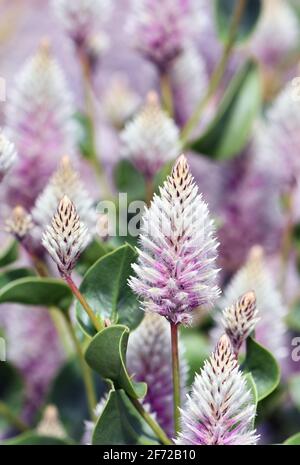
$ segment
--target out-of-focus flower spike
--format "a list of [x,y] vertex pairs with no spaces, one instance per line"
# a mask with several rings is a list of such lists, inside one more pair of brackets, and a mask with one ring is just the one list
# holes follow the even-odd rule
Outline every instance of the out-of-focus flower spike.
[[236,301],[241,295],[251,289],[255,292],[260,319],[255,328],[255,338],[273,353],[276,357],[280,359],[286,356],[287,351],[285,337],[286,329],[284,321],[287,310],[284,305],[280,294],[275,285],[274,280],[265,262],[263,249],[259,246],[256,246],[251,249],[247,262],[236,274],[232,279],[225,291],[220,303],[224,308],[230,306],[232,302]]
[[237,355],[243,343],[250,334],[254,331],[255,327],[259,320],[255,294],[253,291],[249,291],[241,296],[235,303],[223,311],[222,320],[223,326],[226,333],[230,339],[235,354]]
[[218,271],[216,267],[217,250],[218,244],[215,238],[214,227],[206,204],[199,193],[189,168],[186,158],[183,154],[178,159],[174,166],[171,174],[160,190],[160,196],[155,195],[150,207],[145,213],[142,219],[139,256],[137,264],[132,265],[136,275],[130,278],[129,283],[132,289],[142,299],[142,308],[146,311],[157,313],[165,317],[174,324],[182,323],[187,325],[191,324],[213,305],[220,292],[217,285],[217,279]]
[[132,9],[128,27],[128,29],[133,38],[134,45],[141,53],[144,57],[154,63],[160,71],[165,71],[173,60],[180,55],[186,41],[193,36],[196,30],[201,27],[203,10],[197,1],[193,0],[165,0],[162,2],[159,0],[131,0]]
[[192,392],[188,399],[185,407],[182,411],[182,430],[175,442],[180,445],[255,445],[259,439],[253,427],[253,422],[255,415],[255,405],[250,391],[247,386],[245,377],[239,369],[231,344],[227,335],[223,335],[220,339],[213,354],[205,363],[203,369],[196,377],[192,388]]
[[74,153],[75,147],[75,124],[73,118],[75,112],[72,99],[67,86],[62,70],[52,55],[49,43],[45,38],[41,44],[36,54],[27,61],[17,77],[8,101],[6,114],[7,120],[7,132],[10,138],[15,144],[19,157],[19,161],[8,180],[7,198],[10,205],[21,204],[29,210],[32,206],[37,196],[43,189],[57,162],[60,153]]
[[112,9],[112,4],[110,0],[53,0],[53,7],[56,14],[66,32],[74,42],[77,47],[84,47],[92,36],[97,31],[100,24],[107,20]]
[[89,229],[95,228],[96,220],[96,212],[94,207],[92,198],[90,197],[81,180],[78,173],[74,168],[70,159],[68,156],[63,156],[57,169],[54,173],[43,191],[39,196],[32,211],[32,216],[35,222],[42,227],[48,224],[56,210],[58,203],[64,195],[68,196],[74,204],[79,215],[82,221],[87,225]]
[[117,130],[122,129],[124,125],[135,112],[140,104],[140,98],[129,85],[129,84],[125,76],[119,75],[113,76],[113,78],[104,96],[103,106],[105,114],[109,120]]
[[42,238],[42,242],[44,246],[49,253],[56,264],[60,272],[63,277],[69,277],[81,253],[87,245],[89,241],[89,235],[88,230],[85,225],[81,222],[74,205],[70,199],[65,195],[59,203],[56,214],[53,217],[51,225],[47,226]]
[[31,215],[21,206],[17,206],[11,211],[11,216],[6,219],[4,228],[7,233],[12,234],[19,242],[23,241],[24,239],[32,229],[34,226]]
[[150,92],[147,96],[145,105],[132,121],[128,122],[121,134],[121,139],[123,146],[122,151],[122,155],[132,161],[135,166],[143,173],[145,177],[151,179],[154,175],[164,164],[178,156],[181,148],[179,131],[174,122],[163,110],[160,105],[158,95],[154,92]]
[[59,418],[59,413],[55,405],[48,405],[45,409],[41,420],[37,426],[37,432],[39,436],[54,437],[62,439],[67,438],[67,434],[63,425]]
[[[127,367],[130,373],[136,381],[147,383],[148,388],[144,403],[148,405],[149,411],[155,415],[157,421],[171,438],[174,434],[173,403],[173,390],[172,371],[171,352],[170,329],[168,324],[164,318],[159,315],[151,314],[146,314],[140,326],[130,335],[127,353]],[[181,342],[179,347],[180,357],[180,379],[182,403],[184,400],[186,391],[187,379],[187,365],[184,356],[184,348]]]
[[17,155],[15,147],[13,143],[7,139],[7,137],[2,133],[0,133],[0,183],[4,177],[14,164],[17,158]]

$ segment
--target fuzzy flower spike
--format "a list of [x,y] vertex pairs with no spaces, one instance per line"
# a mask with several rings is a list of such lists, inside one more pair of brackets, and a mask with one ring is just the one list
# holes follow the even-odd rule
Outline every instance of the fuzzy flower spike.
[[149,92],[145,104],[132,121],[128,122],[121,134],[122,147],[122,155],[130,160],[136,167],[147,179],[151,179],[162,166],[169,161],[176,158],[180,153],[181,143],[180,145],[179,131],[174,122],[164,111],[161,107],[158,96],[155,92]]
[[220,339],[213,354],[205,363],[199,375],[196,375],[191,394],[188,398],[186,406],[182,412],[182,430],[175,442],[179,445],[254,445],[259,441],[253,426],[253,422],[255,415],[255,407],[251,393],[247,387],[245,378],[240,370],[227,335],[223,335]]
[[70,199],[66,196],[64,196],[59,203],[57,211],[53,217],[51,225],[48,225],[43,235],[42,242],[56,264],[62,276],[66,277],[70,275],[81,253],[86,246],[89,240],[89,235],[86,226],[81,222],[74,205]]
[[258,316],[258,311],[256,307],[256,297],[254,291],[249,291],[241,296],[233,305],[224,310],[223,315],[222,322],[226,333],[229,337],[235,353],[237,355],[243,343],[253,331],[260,318]]
[[6,219],[5,224],[5,228],[4,228],[6,232],[13,235],[18,241],[22,242],[23,240],[33,228],[33,224],[31,215],[27,213],[27,211],[21,206],[16,206],[12,211],[10,216]]
[[217,243],[215,237],[213,223],[209,216],[209,211],[198,190],[190,171],[186,158],[183,154],[177,161],[170,175],[160,190],[160,196],[155,195],[150,207],[146,210],[142,220],[138,263],[133,265],[136,276],[132,277],[129,282],[132,289],[142,299],[142,307],[145,311],[154,312],[166,317],[170,322],[175,324],[182,323],[186,325],[192,324],[206,309],[210,308],[218,296],[216,260],[217,256]]

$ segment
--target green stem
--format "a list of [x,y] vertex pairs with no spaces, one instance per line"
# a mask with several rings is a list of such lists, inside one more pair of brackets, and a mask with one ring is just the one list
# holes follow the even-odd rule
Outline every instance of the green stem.
[[182,131],[181,137],[183,145],[186,145],[193,130],[199,122],[202,114],[207,105],[217,89],[225,72],[233,47],[234,46],[239,24],[243,15],[246,4],[246,0],[236,0],[236,3],[232,18],[229,36],[226,44],[225,44],[221,58],[212,75],[206,94],[199,102],[193,114],[187,122]]
[[89,120],[90,127],[90,131],[91,145],[92,149],[90,155],[90,161],[101,184],[106,199],[113,198],[113,195],[106,177],[104,169],[102,165],[100,157],[97,156],[96,144],[95,139],[95,117],[94,98],[92,81],[92,73],[90,64],[88,59],[82,50],[79,54],[79,59],[81,66],[85,100],[86,113]]
[[179,364],[178,341],[178,325],[170,322],[171,330],[171,340],[172,362],[173,384],[173,394],[174,420],[175,432],[178,433],[180,429],[180,407],[181,403],[180,388],[180,369]]
[[65,276],[64,278],[71,290],[74,295],[80,303],[88,315],[94,326],[97,331],[101,331],[105,326],[102,320],[98,317],[97,318],[95,314],[78,288],[71,277],[72,276]]
[[167,436],[163,430],[158,424],[146,411],[143,406],[137,399],[131,398],[130,399],[131,401],[134,406],[152,430],[164,445],[169,445],[173,444],[172,442]]
[[172,89],[169,75],[167,72],[163,72],[160,76],[160,81],[161,93],[163,105],[167,113],[168,113],[170,117],[174,117],[174,109],[173,100]]
[[2,416],[12,425],[20,431],[23,432],[27,431],[29,428],[22,420],[18,418],[4,402],[0,401],[0,416]]
[[97,402],[93,380],[91,372],[84,358],[84,354],[80,342],[77,337],[76,332],[72,323],[71,319],[69,315],[65,315],[65,320],[72,340],[76,351],[82,374],[85,387],[88,404],[90,416],[93,421],[95,420],[95,409]]

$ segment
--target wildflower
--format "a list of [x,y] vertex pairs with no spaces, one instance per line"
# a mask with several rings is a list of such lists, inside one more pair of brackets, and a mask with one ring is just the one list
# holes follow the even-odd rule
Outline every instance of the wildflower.
[[[127,353],[127,366],[129,373],[133,376],[136,381],[147,383],[148,387],[147,393],[144,399],[144,403],[147,404],[149,411],[153,414],[160,425],[166,432],[170,436],[174,435],[173,402],[173,386],[172,375],[171,352],[170,329],[166,321],[160,315],[152,314],[146,314],[140,326],[130,335]],[[184,356],[184,347],[180,343],[180,378],[182,402],[184,399],[186,390],[187,376],[187,367]]]
[[225,309],[222,316],[222,321],[224,329],[230,340],[235,354],[238,354],[242,344],[253,331],[256,325],[259,320],[258,315],[258,311],[256,307],[256,299],[254,291],[249,291],[241,296],[233,305]]
[[60,21],[66,32],[78,47],[83,47],[93,34],[97,31],[99,24],[108,18],[111,10],[111,4],[110,0],[75,0],[71,1],[67,0],[53,0],[53,6],[58,18]]
[[154,175],[164,164],[173,159],[180,153],[180,148],[179,131],[172,119],[162,110],[156,93],[150,92],[147,97],[146,104],[136,116],[133,120],[128,123],[121,134],[121,139],[123,146],[123,156],[129,158],[137,168],[143,173],[145,177],[151,179]]
[[140,98],[130,87],[125,77],[117,75],[113,78],[110,85],[107,90],[105,95],[103,104],[105,113],[108,119],[116,129],[121,129],[129,118],[132,116],[137,109],[140,103]]
[[160,190],[160,196],[155,194],[150,208],[146,210],[142,220],[138,263],[133,265],[136,276],[130,278],[130,286],[137,295],[142,298],[142,308],[146,311],[157,313],[164,316],[171,322],[175,324],[179,323],[190,324],[207,309],[212,306],[219,294],[219,290],[216,284],[218,271],[215,265],[217,254],[217,244],[214,234],[213,222],[209,217],[209,211],[201,196],[190,172],[186,158],[183,154],[177,161],[173,168],[172,172]]
[[247,262],[236,274],[232,279],[225,291],[220,304],[225,307],[228,306],[237,299],[241,295],[251,289],[255,292],[258,307],[260,315],[260,320],[256,326],[256,332],[255,336],[256,340],[262,344],[272,352],[276,357],[280,359],[286,356],[285,335],[286,330],[284,320],[287,311],[283,303],[282,298],[266,265],[264,259],[263,248],[256,246],[251,249]]
[[56,214],[53,217],[51,225],[47,227],[43,235],[42,242],[44,246],[56,264],[62,276],[69,276],[74,268],[79,257],[89,241],[89,236],[87,228],[81,221],[74,205],[70,199],[65,195],[59,203]]
[[45,39],[36,54],[28,60],[17,77],[8,102],[7,111],[7,121],[8,133],[11,139],[15,144],[19,157],[19,162],[13,171],[13,175],[8,178],[7,201],[14,205],[19,203],[27,208],[31,208],[37,196],[43,189],[57,162],[57,157],[62,153],[73,153],[75,144],[73,116],[75,112],[71,96],[61,69],[59,65],[52,56],[49,44]]
[[27,213],[25,209],[21,206],[17,206],[11,211],[11,216],[6,219],[5,224],[5,231],[13,235],[18,241],[22,241],[32,229],[34,225],[33,224],[31,215]]
[[132,35],[136,47],[143,55],[146,58],[152,62],[163,72],[175,58],[179,56],[182,51],[185,41],[192,36],[195,31],[199,26],[201,19],[201,9],[195,0],[164,0],[164,2],[157,0],[132,0],[132,10],[128,29]]
[[15,147],[13,143],[9,141],[3,133],[1,133],[0,136],[0,181],[1,181],[14,164],[17,158]]
[[45,409],[42,418],[37,426],[37,431],[38,435],[42,436],[51,437],[62,438],[60,439],[66,438],[67,434],[64,427],[59,418],[59,413],[55,405],[48,405]]
[[56,210],[58,203],[65,194],[71,199],[75,206],[82,221],[90,228],[95,227],[96,214],[93,202],[80,179],[78,172],[74,168],[69,157],[65,155],[61,160],[57,169],[54,173],[43,191],[39,196],[32,211],[32,215],[36,223],[42,226],[48,224]]
[[224,334],[220,339],[213,354],[205,363],[200,373],[196,375],[191,394],[188,398],[186,406],[182,411],[182,430],[175,443],[179,445],[255,445],[259,439],[253,427],[253,422],[255,415],[255,406],[250,392],[247,387],[246,381],[238,366],[237,360],[233,352],[228,336]]

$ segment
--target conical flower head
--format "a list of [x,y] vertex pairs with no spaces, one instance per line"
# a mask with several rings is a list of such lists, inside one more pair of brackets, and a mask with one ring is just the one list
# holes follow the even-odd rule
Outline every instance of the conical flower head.
[[[134,380],[147,383],[148,387],[147,393],[144,399],[144,403],[147,404],[148,410],[153,414],[160,425],[171,438],[174,434],[173,405],[173,391],[171,350],[170,329],[168,324],[164,318],[159,315],[153,314],[146,314],[140,326],[130,335],[129,339],[126,364],[130,374],[133,376]],[[184,348],[181,342],[179,347],[180,359],[180,379],[182,402],[185,398],[187,379],[187,367],[184,356]]]
[[5,231],[13,235],[17,240],[22,241],[32,229],[34,225],[32,219],[31,215],[27,213],[27,211],[21,206],[16,206],[12,211],[10,216],[5,221]]
[[285,337],[286,329],[284,319],[287,312],[273,278],[265,262],[263,250],[260,246],[256,246],[251,249],[247,262],[236,274],[232,279],[225,291],[221,301],[222,307],[228,307],[244,293],[251,289],[255,292],[260,319],[255,328],[256,334],[256,339],[273,353],[279,359],[286,356],[286,344]]
[[236,358],[227,335],[223,335],[220,339],[213,354],[205,363],[200,374],[196,375],[191,394],[188,398],[186,405],[182,412],[182,430],[175,442],[179,445],[254,445],[259,440],[253,427],[255,413],[255,407],[251,393],[247,386],[246,379],[239,369]]
[[1,133],[0,136],[0,182],[6,174],[11,168],[15,162],[17,158],[16,150],[14,144],[8,140],[6,136],[5,135]]
[[121,134],[121,139],[123,146],[122,151],[122,155],[132,161],[135,166],[148,178],[152,178],[157,171],[166,163],[179,155],[180,149],[179,131],[174,122],[163,110],[160,105],[156,92],[149,92],[146,103],[134,119],[127,124]]
[[8,133],[11,139],[15,144],[19,157],[19,161],[9,179],[7,197],[10,204],[19,203],[27,208],[31,208],[37,196],[43,189],[57,162],[58,156],[62,153],[73,153],[75,146],[75,137],[73,116],[75,112],[70,94],[60,66],[52,56],[48,41],[44,40],[36,54],[28,60],[16,79],[15,85],[9,99],[6,113]]
[[53,0],[53,7],[62,25],[67,33],[78,47],[84,45],[85,43],[98,28],[100,23],[107,19],[111,10],[111,4],[110,0]]
[[166,317],[171,322],[176,323],[190,324],[215,302],[218,296],[217,277],[218,271],[215,264],[217,256],[217,243],[215,238],[213,222],[209,217],[209,211],[201,196],[190,172],[186,159],[183,155],[177,160],[171,174],[160,190],[160,196],[155,195],[150,207],[145,212],[142,220],[138,263],[132,266],[136,275],[130,279],[130,285],[133,290],[142,300],[142,308],[146,311],[157,313]]
[[62,276],[69,276],[74,268],[79,257],[89,241],[89,235],[86,226],[81,222],[74,205],[68,197],[64,196],[59,203],[56,214],[53,217],[51,225],[47,227],[43,235],[42,242],[56,264]]
[[255,294],[253,291],[249,291],[241,296],[234,304],[224,310],[222,317],[222,321],[224,329],[230,340],[236,355],[237,355],[242,345],[242,344],[253,331],[256,325],[259,320]]
[[61,160],[57,169],[43,191],[39,196],[32,211],[32,216],[36,223],[42,226],[48,224],[56,210],[58,203],[65,194],[72,200],[81,219],[90,229],[96,226],[96,213],[92,200],[80,179],[78,172],[74,168],[69,157],[65,155]]
[[41,420],[37,426],[37,431],[38,435],[42,436],[51,437],[61,438],[62,439],[67,437],[67,434],[61,421],[60,422],[59,413],[55,405],[50,405],[46,406],[46,407]]

